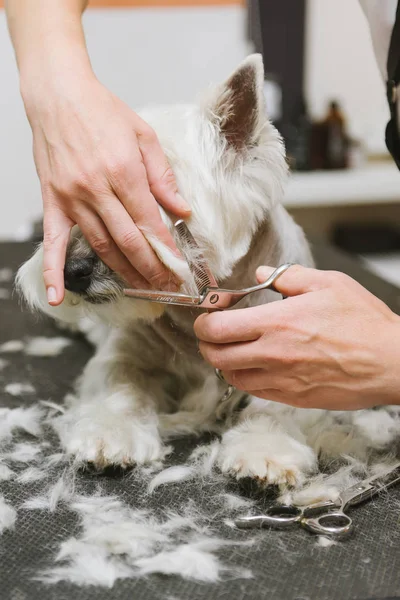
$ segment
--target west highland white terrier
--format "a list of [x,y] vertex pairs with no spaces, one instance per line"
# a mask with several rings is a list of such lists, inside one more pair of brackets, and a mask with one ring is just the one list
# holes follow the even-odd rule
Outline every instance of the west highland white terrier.
[[[100,468],[110,465],[141,465],[162,459],[167,452],[166,439],[178,435],[215,431],[221,435],[217,463],[221,471],[239,478],[250,476],[265,483],[299,485],[316,466],[317,456],[324,453],[330,456],[367,448],[368,443],[361,429],[353,436],[355,425],[350,413],[330,413],[320,410],[301,410],[254,398],[236,390],[228,402],[220,402],[227,388],[199,353],[192,326],[200,310],[155,304],[123,296],[124,282],[98,258],[78,230],[74,227],[68,249],[65,272],[67,292],[63,305],[53,308],[47,304],[42,275],[42,248],[19,270],[17,283],[30,306],[65,322],[85,325],[90,339],[97,345],[96,353],[86,366],[77,385],[77,393],[58,423],[59,434],[65,450],[80,462],[89,462]],[[192,210],[188,225],[220,285],[232,289],[254,285],[256,268],[260,265],[278,266],[288,262],[312,267],[313,263],[306,237],[281,205],[288,170],[282,140],[268,118],[263,95],[264,72],[261,57],[255,54],[247,58],[225,82],[211,91],[199,105],[144,110],[140,114],[155,130],[175,175],[180,193],[190,203]],[[146,232],[142,232],[163,262],[185,282],[181,291],[193,291],[193,279],[187,264]],[[265,291],[248,296],[237,306],[242,307],[281,300],[275,292]],[[162,217],[178,243],[172,222],[160,207]]]

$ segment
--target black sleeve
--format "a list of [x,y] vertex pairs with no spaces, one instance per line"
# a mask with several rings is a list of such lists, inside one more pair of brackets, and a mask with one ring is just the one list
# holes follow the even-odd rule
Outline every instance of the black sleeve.
[[385,138],[387,147],[397,166],[400,170],[400,130],[399,125],[400,97],[400,91],[399,87],[400,83],[400,0],[397,5],[396,17],[394,26],[392,32],[389,49],[387,63],[387,71],[388,75],[387,84],[387,96],[390,112],[390,120],[386,128],[386,134]]

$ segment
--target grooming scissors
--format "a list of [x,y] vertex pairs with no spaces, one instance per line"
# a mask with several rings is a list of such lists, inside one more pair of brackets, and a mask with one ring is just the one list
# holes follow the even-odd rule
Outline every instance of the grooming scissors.
[[200,251],[199,247],[184,220],[178,220],[174,225],[181,243],[183,252],[193,275],[198,291],[198,295],[188,295],[180,293],[150,290],[130,289],[124,289],[124,295],[130,297],[158,303],[206,309],[210,311],[227,309],[232,307],[249,294],[263,290],[270,289],[277,292],[274,283],[291,265],[287,263],[278,267],[264,283],[254,286],[238,290],[220,289],[216,280]]
[[279,529],[285,529],[295,525],[299,525],[311,532],[316,534],[334,537],[344,537],[351,533],[354,527],[352,519],[345,512],[348,508],[358,505],[379,493],[400,482],[400,461],[379,474],[365,479],[343,491],[336,501],[329,501],[317,503],[304,507],[300,507],[275,504],[268,508],[263,515],[240,517],[234,521],[237,528],[248,529],[269,527]]

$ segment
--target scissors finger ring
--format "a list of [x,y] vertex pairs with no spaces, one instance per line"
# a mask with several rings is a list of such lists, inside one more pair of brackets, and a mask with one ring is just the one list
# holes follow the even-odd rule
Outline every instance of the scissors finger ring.
[[275,284],[278,278],[292,266],[295,265],[292,263],[286,263],[276,268],[269,279],[269,287],[271,290],[276,292],[282,294],[283,298],[287,298],[276,288]]
[[215,373],[218,379],[221,381],[225,383],[228,383],[225,379],[220,369],[216,368],[215,369]]

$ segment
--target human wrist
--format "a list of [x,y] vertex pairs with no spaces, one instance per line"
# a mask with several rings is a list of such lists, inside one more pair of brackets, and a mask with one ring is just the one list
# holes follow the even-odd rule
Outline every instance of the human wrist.
[[85,46],[65,40],[58,39],[56,45],[51,52],[47,51],[47,43],[25,60],[21,62],[20,71],[20,91],[28,117],[43,105],[48,106],[57,96],[64,95],[65,97],[81,86],[82,82],[95,78]]
[[40,95],[41,87],[51,88],[64,78],[74,78],[86,77],[92,74],[91,67],[84,36],[80,12],[76,3],[71,6],[66,2],[46,8],[46,0],[39,5],[39,12],[25,14],[23,20],[20,16],[16,27],[9,23],[15,50],[20,76],[20,90],[25,103],[29,103],[31,97]]

